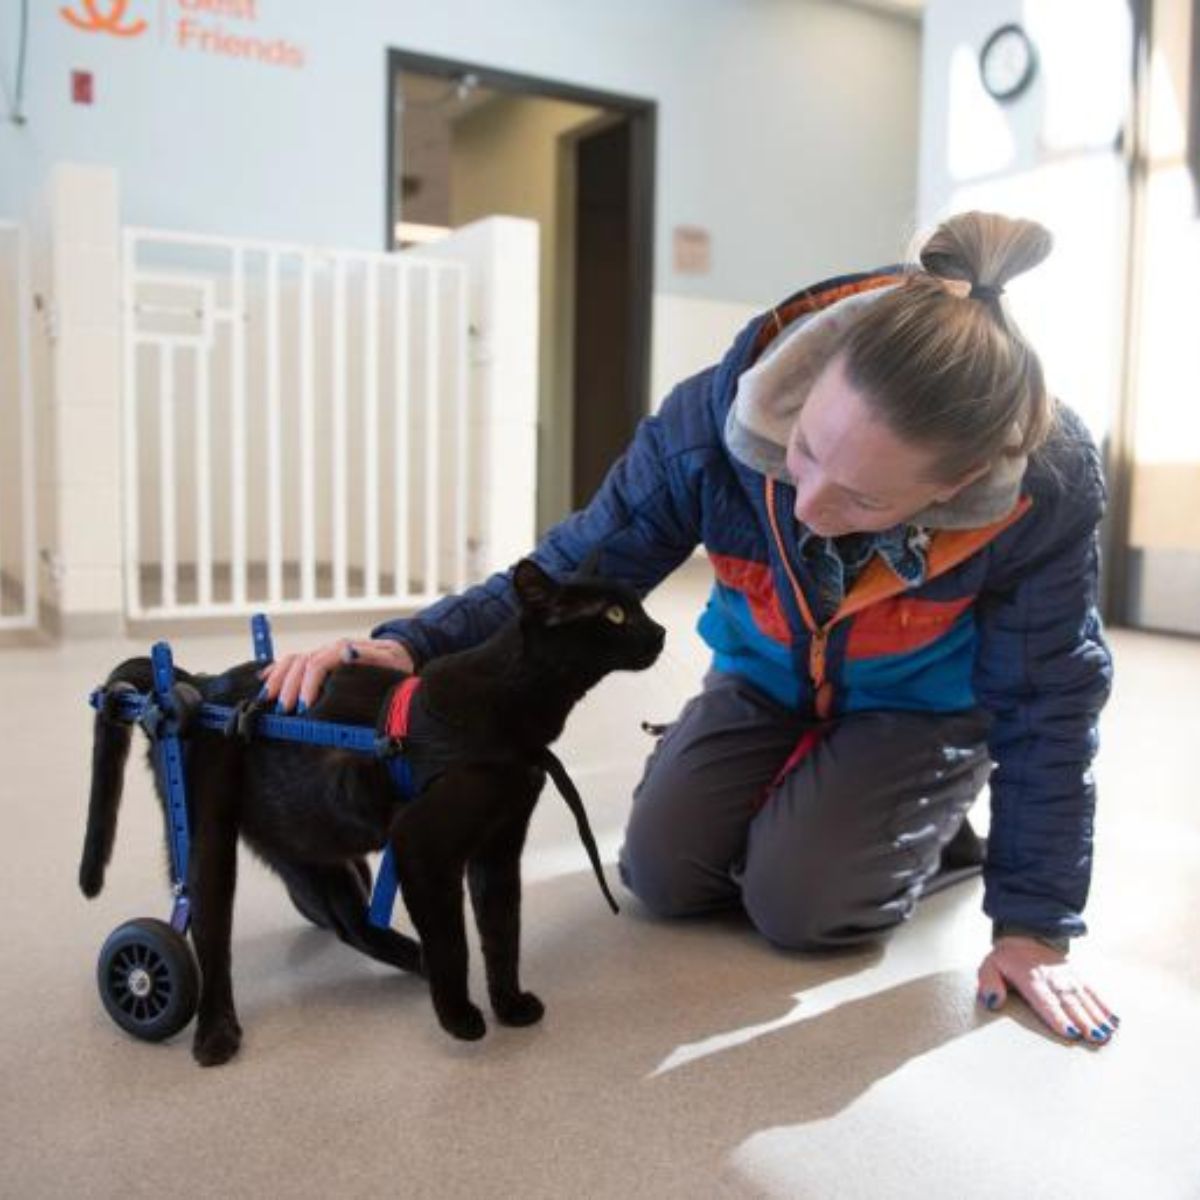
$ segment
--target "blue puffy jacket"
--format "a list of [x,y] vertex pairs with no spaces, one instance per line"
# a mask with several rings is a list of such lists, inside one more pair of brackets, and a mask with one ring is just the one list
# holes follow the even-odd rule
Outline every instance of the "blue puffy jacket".
[[[595,546],[602,546],[601,570],[646,594],[703,544],[717,577],[698,631],[714,652],[714,669],[741,675],[783,703],[817,719],[868,709],[954,711],[981,704],[994,717],[988,743],[996,765],[990,783],[992,810],[985,871],[985,912],[998,923],[1058,938],[1080,936],[1091,873],[1095,792],[1090,765],[1097,747],[1097,719],[1110,687],[1111,663],[1096,607],[1099,523],[1105,493],[1098,454],[1079,418],[1062,406],[1057,432],[1026,468],[1018,504],[1000,520],[977,529],[940,529],[932,535],[925,582],[909,588],[877,558],[859,578],[834,616],[818,627],[807,600],[817,589],[798,552],[793,488],[750,468],[730,453],[723,433],[739,377],[789,321],[855,289],[878,285],[878,273],[843,277],[809,288],[747,325],[721,363],[677,385],[656,415],[647,418],[591,503],[547,533],[533,555],[551,574],[568,575]],[[413,618],[383,623],[373,635],[403,640],[417,663],[480,642],[512,614],[516,604],[507,573],[499,573],[475,588],[436,603]]]

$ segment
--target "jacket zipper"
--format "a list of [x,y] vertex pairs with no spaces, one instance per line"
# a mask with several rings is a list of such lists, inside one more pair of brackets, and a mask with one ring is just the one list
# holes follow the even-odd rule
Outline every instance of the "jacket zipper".
[[823,720],[827,719],[832,713],[833,691],[832,685],[826,678],[826,651],[829,632],[835,622],[831,621],[826,625],[815,628],[811,632],[809,656],[810,674],[814,689],[814,705],[817,716]]
[[780,553],[782,562],[802,617],[810,633],[810,640],[808,660],[810,680],[813,690],[815,711],[819,719],[826,720],[832,713],[833,689],[826,678],[826,654],[829,631],[837,621],[837,617],[820,626],[813,617],[793,568],[779,528],[775,504],[775,482],[766,478],[766,497],[769,521]]

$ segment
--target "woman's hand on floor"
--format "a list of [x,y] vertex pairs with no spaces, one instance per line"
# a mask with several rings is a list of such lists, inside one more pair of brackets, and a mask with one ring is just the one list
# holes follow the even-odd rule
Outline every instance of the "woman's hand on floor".
[[288,712],[299,703],[298,711],[303,712],[314,703],[328,674],[340,664],[365,663],[393,668],[411,673],[415,669],[410,653],[401,643],[390,639],[356,639],[343,638],[308,652],[283,655],[259,674],[264,682],[264,700],[277,701],[280,711]]
[[991,1011],[996,1011],[1006,1002],[1009,986],[1015,987],[1045,1024],[1061,1036],[1073,1041],[1083,1040],[1095,1045],[1106,1045],[1119,1024],[1119,1020],[1092,988],[1085,983],[1063,953],[1032,938],[1017,936],[1000,937],[978,970],[978,1001]]

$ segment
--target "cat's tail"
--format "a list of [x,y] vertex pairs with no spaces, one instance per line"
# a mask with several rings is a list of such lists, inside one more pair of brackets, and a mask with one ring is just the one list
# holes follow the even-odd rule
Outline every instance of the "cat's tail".
[[149,692],[153,690],[153,670],[150,658],[142,657],[124,661],[111,673],[105,683],[103,700],[96,713],[93,728],[92,774],[86,831],[79,871],[79,885],[84,895],[92,899],[102,890],[106,868],[110,858],[115,838],[118,811],[123,788],[124,773],[132,738],[132,724],[118,716],[120,693],[130,691]]

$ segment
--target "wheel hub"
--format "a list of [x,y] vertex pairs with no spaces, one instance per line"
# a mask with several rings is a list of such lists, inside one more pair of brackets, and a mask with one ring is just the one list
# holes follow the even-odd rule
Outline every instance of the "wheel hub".
[[134,967],[128,973],[126,983],[129,990],[136,998],[143,999],[150,995],[153,988],[153,981],[148,971],[141,967]]

